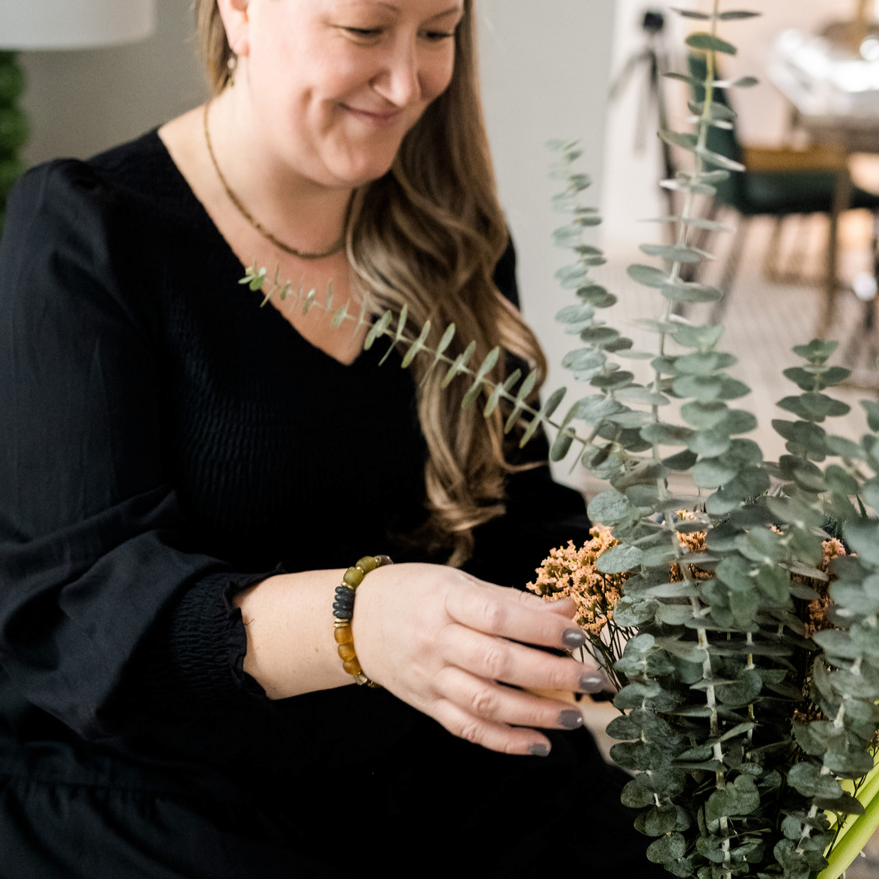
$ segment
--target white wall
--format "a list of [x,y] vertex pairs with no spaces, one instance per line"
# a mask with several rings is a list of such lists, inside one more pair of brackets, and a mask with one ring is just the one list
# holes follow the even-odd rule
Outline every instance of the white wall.
[[20,60],[28,80],[22,103],[31,120],[31,139],[24,151],[26,160],[33,163],[64,155],[83,158],[140,134],[202,101],[207,93],[193,38],[193,15],[189,0],[157,0],[157,31],[148,41],[112,48],[71,51],[37,51],[21,53]]
[[[569,374],[559,366],[561,358],[572,346],[572,340],[553,319],[557,310],[570,302],[570,291],[562,291],[552,275],[558,267],[570,261],[568,252],[552,247],[552,231],[565,222],[565,216],[552,212],[549,201],[560,185],[546,174],[551,156],[545,145],[550,138],[579,138],[583,147],[582,168],[596,182],[583,196],[588,203],[599,206],[604,158],[604,125],[610,69],[615,0],[479,0],[481,11],[482,74],[488,123],[501,195],[519,255],[519,278],[524,313],[551,359],[547,391],[569,382]],[[568,479],[566,468],[556,473],[558,479]]]

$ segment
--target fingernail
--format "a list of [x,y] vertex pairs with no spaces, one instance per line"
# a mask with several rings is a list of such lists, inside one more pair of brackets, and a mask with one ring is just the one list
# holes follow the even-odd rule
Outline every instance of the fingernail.
[[575,649],[584,646],[586,641],[585,634],[579,629],[575,629],[571,628],[566,630],[563,634],[562,641],[565,646],[570,649]]
[[593,671],[582,674],[579,680],[579,686],[582,691],[588,693],[595,693],[601,691],[604,686],[604,678],[600,673]]
[[529,752],[532,756],[545,757],[549,756],[550,749],[548,745],[544,744],[532,744],[529,748]]
[[576,729],[583,725],[583,716],[579,711],[571,709],[561,711],[558,717],[558,723],[562,728],[569,729]]

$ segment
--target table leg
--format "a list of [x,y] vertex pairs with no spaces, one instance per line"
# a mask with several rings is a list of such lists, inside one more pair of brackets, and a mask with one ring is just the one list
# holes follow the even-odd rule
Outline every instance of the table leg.
[[815,332],[816,337],[823,338],[829,333],[834,319],[835,302],[838,284],[839,246],[839,223],[841,215],[851,203],[852,185],[851,177],[846,169],[838,172],[830,216],[824,297],[824,301]]

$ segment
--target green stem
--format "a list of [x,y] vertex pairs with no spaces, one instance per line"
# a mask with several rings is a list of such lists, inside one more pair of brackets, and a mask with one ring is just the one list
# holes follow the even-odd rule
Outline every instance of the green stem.
[[842,838],[837,840],[828,857],[828,867],[820,873],[818,879],[837,879],[851,865],[873,835],[879,825],[879,796],[875,795],[866,805],[865,814],[857,817]]

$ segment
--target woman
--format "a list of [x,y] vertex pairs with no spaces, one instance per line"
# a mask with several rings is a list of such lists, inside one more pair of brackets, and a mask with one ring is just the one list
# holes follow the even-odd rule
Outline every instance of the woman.
[[[19,877],[265,877],[358,875],[371,866],[395,876],[429,853],[429,873],[461,866],[474,875],[536,876],[589,861],[597,872],[624,862],[590,849],[590,835],[628,834],[629,818],[616,807],[619,779],[603,765],[570,704],[528,690],[595,691],[602,677],[560,652],[583,643],[565,607],[491,584],[523,582],[548,545],[583,528],[581,505],[527,460],[506,463],[500,421],[459,409],[464,388],[440,389],[441,373],[421,364],[414,376],[361,351],[363,331],[336,330],[319,308],[304,313],[293,296],[269,300],[238,285],[246,264],[277,265],[279,276],[357,313],[366,293],[377,306],[406,304],[413,324],[457,322],[460,338],[543,366],[536,342],[492,278],[507,241],[494,193],[475,88],[471,2],[457,0],[198,0],[199,24],[216,91],[210,103],[90,162],[58,161],[28,173],[10,200],[0,261],[0,400],[5,436],[0,464],[0,663],[0,874]],[[331,608],[345,569],[369,553],[389,553],[395,565],[361,564],[361,586],[338,593],[339,651]],[[494,275],[508,298],[515,294],[509,253]],[[558,816],[570,807],[581,813],[562,834]]]

